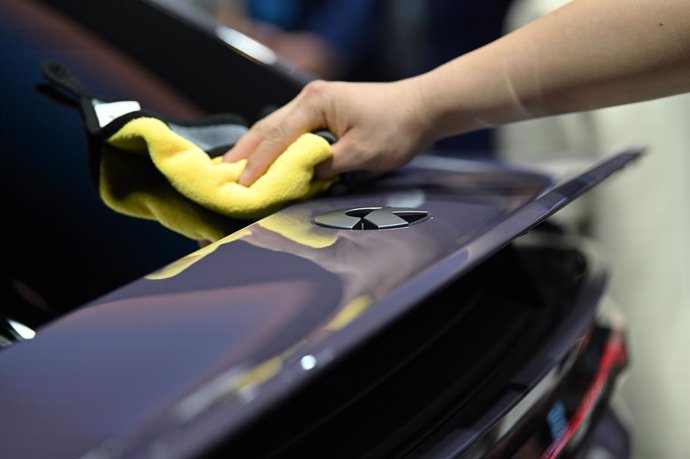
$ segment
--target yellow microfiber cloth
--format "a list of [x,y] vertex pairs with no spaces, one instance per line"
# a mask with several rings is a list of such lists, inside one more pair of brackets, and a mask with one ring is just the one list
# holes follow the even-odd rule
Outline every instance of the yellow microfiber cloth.
[[144,277],[149,280],[164,280],[178,275],[209,255],[213,253],[221,246],[241,239],[253,233],[245,228],[234,233],[197,250],[180,259],[175,261],[160,269]]
[[[330,143],[318,134],[304,134],[284,151],[260,178],[248,188],[237,183],[246,165],[246,160],[231,164],[222,162],[222,158],[216,156],[228,150],[247,130],[243,120],[235,115],[219,114],[188,120],[166,120],[145,110],[135,101],[113,101],[93,95],[74,74],[61,64],[48,61],[41,66],[44,76],[60,90],[51,96],[62,102],[80,107],[92,145],[106,143],[123,155],[135,154],[153,163],[172,186],[184,196],[207,209],[232,218],[243,219],[257,219],[270,214],[291,201],[309,198],[329,187],[335,180],[313,181],[314,167],[331,156]],[[105,202],[117,211],[146,218],[156,218],[164,224],[192,237],[197,237],[186,221],[192,219],[188,214],[198,214],[196,210],[183,211],[179,217],[173,216],[176,198],[158,188],[138,191],[129,186],[127,193],[122,194],[123,187],[112,181],[100,189]],[[127,181],[127,171],[122,171],[123,180]]]
[[131,119],[108,139],[107,143],[121,150],[123,154],[132,153],[147,155],[173,186],[186,197],[211,210],[233,218],[254,219],[267,215],[291,201],[308,198],[328,188],[334,180],[312,181],[315,166],[331,156],[331,147],[325,139],[313,134],[305,134],[300,137],[281,154],[258,180],[247,188],[237,183],[245,167],[246,159],[235,163],[224,163],[220,157],[212,158],[195,144],[173,131],[161,120],[149,117]]
[[165,227],[196,241],[216,241],[237,230],[241,225],[238,221],[222,216],[199,205],[186,198],[173,188],[167,180],[145,155],[127,154],[105,145],[100,152],[98,187],[100,197],[108,207],[121,214],[144,219],[157,221]]

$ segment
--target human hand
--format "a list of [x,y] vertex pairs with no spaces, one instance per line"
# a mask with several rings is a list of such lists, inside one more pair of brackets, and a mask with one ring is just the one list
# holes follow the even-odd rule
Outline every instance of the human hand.
[[251,185],[288,146],[302,134],[320,129],[328,129],[339,139],[333,146],[333,157],[316,167],[316,178],[330,178],[343,172],[355,170],[386,171],[402,166],[432,140],[429,118],[426,113],[419,85],[415,78],[392,83],[351,83],[316,81],[309,83],[295,99],[255,124],[247,134],[224,156],[224,161],[231,162],[248,159],[248,163],[239,183],[245,186]]

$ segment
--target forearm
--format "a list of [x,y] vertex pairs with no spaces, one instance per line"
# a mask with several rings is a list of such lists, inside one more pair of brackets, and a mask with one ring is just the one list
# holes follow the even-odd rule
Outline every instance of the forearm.
[[567,6],[497,41],[421,76],[393,83],[367,84],[316,81],[310,84],[291,102],[255,125],[225,157],[229,163],[249,158],[240,183],[247,186],[259,177],[282,151],[302,133],[322,128],[329,128],[339,139],[334,145],[332,157],[317,167],[318,177],[330,177],[351,170],[390,170],[407,162],[427,144],[439,138],[485,127],[547,115],[584,110],[666,96],[690,90],[690,0],[576,0]]
[[690,91],[690,0],[577,0],[563,8],[491,44],[448,63],[416,79],[423,106],[428,108],[432,137],[437,138],[480,128],[547,115],[585,110],[665,96]]

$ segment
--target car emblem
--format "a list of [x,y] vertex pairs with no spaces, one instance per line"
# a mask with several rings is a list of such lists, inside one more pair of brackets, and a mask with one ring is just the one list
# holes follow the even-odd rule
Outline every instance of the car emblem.
[[344,210],[333,211],[318,216],[314,218],[314,223],[320,226],[330,228],[354,230],[375,230],[390,229],[406,227],[413,223],[426,219],[429,215],[428,211],[411,208],[383,207],[363,207]]

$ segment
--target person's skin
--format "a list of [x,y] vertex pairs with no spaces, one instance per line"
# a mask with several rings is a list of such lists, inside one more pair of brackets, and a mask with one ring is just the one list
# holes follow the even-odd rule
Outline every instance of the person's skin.
[[484,47],[460,57],[421,76],[390,83],[312,82],[291,102],[257,123],[224,158],[230,163],[248,157],[248,165],[239,183],[248,186],[258,178],[281,152],[301,134],[326,127],[337,136],[332,158],[317,168],[317,176],[323,178],[354,170],[391,170],[406,163],[425,146],[440,138],[486,127],[548,115],[586,110],[661,97],[690,91],[690,0],[576,0],[562,8]]

